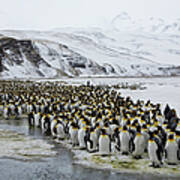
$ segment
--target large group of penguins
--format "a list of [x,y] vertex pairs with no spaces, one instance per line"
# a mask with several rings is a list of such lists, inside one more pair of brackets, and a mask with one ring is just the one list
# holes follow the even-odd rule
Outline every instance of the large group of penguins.
[[180,162],[180,121],[175,110],[168,105],[162,110],[160,104],[153,104],[150,100],[146,101],[139,100],[134,101],[129,97],[122,97],[120,93],[110,88],[90,84],[89,82],[85,85],[79,85],[79,86],[63,84],[54,82],[31,82],[27,83],[21,82],[4,82],[0,90],[0,111],[5,119],[9,119],[13,116],[17,118],[26,115],[30,127],[36,127],[41,128],[43,134],[49,134],[61,141],[66,140],[72,144],[72,148],[77,147],[90,153],[97,152],[103,155],[110,155],[112,151],[138,159],[144,158],[147,152],[152,167],[162,167],[163,164],[176,165]]

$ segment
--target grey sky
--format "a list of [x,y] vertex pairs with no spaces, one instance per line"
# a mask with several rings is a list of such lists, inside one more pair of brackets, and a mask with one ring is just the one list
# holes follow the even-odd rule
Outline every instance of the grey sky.
[[112,19],[114,17],[122,12],[127,12],[131,16],[136,19],[137,18],[160,17],[169,20],[180,18],[180,0],[0,0],[0,29],[35,29],[46,30],[55,28],[66,27],[84,27],[99,26],[101,27],[109,23]]

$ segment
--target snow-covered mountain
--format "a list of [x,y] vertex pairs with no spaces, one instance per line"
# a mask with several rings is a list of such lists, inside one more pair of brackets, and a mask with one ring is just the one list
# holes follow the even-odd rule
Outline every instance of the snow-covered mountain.
[[115,29],[119,31],[135,31],[151,33],[153,34],[156,33],[177,34],[179,34],[180,36],[180,18],[176,19],[173,21],[165,21],[165,20],[161,18],[157,18],[151,17],[147,19],[141,18],[143,19],[135,19],[131,17],[125,12],[123,12],[115,17],[112,21],[112,24]]
[[66,28],[43,32],[37,31],[0,31],[0,77],[17,77],[21,78],[28,77],[45,77],[49,78],[67,76],[149,76],[161,76],[180,75],[180,32],[178,29],[179,23],[175,28],[175,30],[167,31],[163,30],[166,25],[164,20],[149,19],[150,22],[140,23],[143,21],[135,22],[128,14],[124,13],[114,18],[109,29],[89,28],[76,29],[72,28]]

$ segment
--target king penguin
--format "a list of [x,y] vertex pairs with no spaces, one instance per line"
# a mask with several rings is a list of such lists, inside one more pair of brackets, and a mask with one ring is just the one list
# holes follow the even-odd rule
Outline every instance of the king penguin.
[[95,128],[91,128],[89,132],[87,132],[85,142],[86,140],[87,147],[86,147],[88,152],[92,153],[95,152],[96,152],[98,143],[97,141],[98,141],[97,135],[94,129]]
[[170,134],[167,141],[165,148],[165,157],[167,164],[172,165],[176,165],[178,163],[179,153],[178,145],[174,138],[174,134]]
[[154,137],[153,132],[149,132],[150,138],[149,137],[148,148],[148,153],[150,160],[152,163],[153,164],[149,165],[155,168],[159,168],[160,167],[162,158],[161,153],[161,145],[160,147]]
[[121,149],[122,155],[128,155],[130,150],[130,135],[127,129],[127,126],[123,126],[123,129],[121,133],[119,134],[120,138]]
[[102,155],[106,155],[110,154],[111,150],[111,143],[109,135],[107,134],[105,129],[101,129],[101,134],[99,138],[99,153]]
[[69,130],[70,139],[73,147],[79,144],[78,141],[78,125],[74,122],[73,121],[70,125]]
[[143,154],[145,150],[145,139],[141,132],[141,127],[139,126],[137,126],[137,130],[136,135],[134,140],[134,144],[135,148],[133,153],[133,157],[136,159],[141,159]]

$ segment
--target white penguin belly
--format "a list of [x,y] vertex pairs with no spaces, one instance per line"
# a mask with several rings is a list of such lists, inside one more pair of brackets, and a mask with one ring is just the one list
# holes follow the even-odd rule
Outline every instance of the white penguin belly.
[[129,145],[130,137],[128,133],[125,133],[121,132],[120,135],[121,149],[122,152],[128,152],[129,150]]
[[154,142],[152,142],[148,144],[148,154],[151,161],[152,162],[159,163],[158,157],[157,156],[157,152],[156,152],[158,148],[157,149],[157,144]]
[[135,146],[135,150],[133,154],[136,155],[142,155],[144,153],[145,145],[144,147],[145,141],[143,136],[136,136],[135,140],[134,141]]
[[91,145],[88,141],[87,143],[87,147],[89,151],[95,151],[97,148],[97,137],[96,133],[91,133],[90,136],[90,140],[91,140],[93,144],[92,148]]
[[79,146],[82,148],[86,147],[84,139],[85,135],[85,131],[82,129],[81,128],[78,132],[78,136]]
[[171,143],[167,145],[165,149],[166,149],[167,153],[167,162],[170,163],[175,163],[175,165],[178,161],[177,156],[178,147],[176,143],[176,142],[172,143]]
[[74,129],[71,127],[70,128],[69,132],[71,141],[73,145],[77,145],[78,143],[78,130]]
[[65,134],[63,125],[62,124],[58,124],[56,128],[57,128],[57,137],[63,139],[65,138]]
[[110,148],[109,150],[110,146],[109,148],[110,142],[109,137],[108,136],[102,137],[104,136],[100,136],[99,141],[99,150],[100,154],[109,154],[110,152]]

